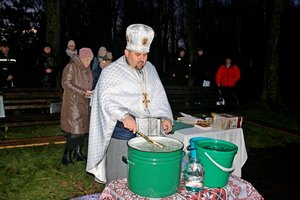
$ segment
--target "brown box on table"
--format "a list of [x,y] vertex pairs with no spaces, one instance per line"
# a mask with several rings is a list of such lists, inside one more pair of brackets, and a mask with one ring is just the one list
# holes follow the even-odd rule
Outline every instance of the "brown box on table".
[[218,114],[216,113],[212,113],[213,123],[213,127],[219,129],[228,129],[237,128],[241,128],[242,126],[243,117],[242,116],[238,116],[225,113]]

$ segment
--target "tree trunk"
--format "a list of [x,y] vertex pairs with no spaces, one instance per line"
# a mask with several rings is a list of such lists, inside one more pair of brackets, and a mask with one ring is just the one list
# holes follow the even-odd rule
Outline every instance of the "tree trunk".
[[[46,37],[46,42],[51,44],[53,47],[53,53],[59,58],[60,52],[61,36],[61,4],[60,0],[45,0],[45,5],[46,25],[46,32],[45,39]],[[61,64],[59,59],[58,60],[59,64]]]
[[198,27],[197,20],[197,6],[195,1],[193,0],[189,0],[185,3],[187,3],[187,11],[188,9],[187,16],[187,28],[188,28],[187,32],[187,36],[189,51],[190,52],[189,57],[189,61],[191,64],[194,55],[197,50],[197,43],[198,45],[197,34]]
[[[91,25],[89,32],[90,37],[93,38],[92,42],[90,45],[91,48],[95,49],[95,52],[98,52],[99,47],[104,46],[109,50],[107,51],[112,51],[112,18],[113,20],[112,11],[112,6],[110,1],[95,1],[93,2],[92,3],[92,8],[90,8],[91,12],[91,17],[90,21]],[[112,56],[116,59],[117,58],[115,54]],[[98,11],[101,10],[101,12]]]
[[[197,37],[198,26],[197,21],[197,4],[196,6],[197,0],[196,2],[193,0],[189,0],[185,3],[187,3],[187,11],[188,9],[187,16],[187,41],[189,49],[189,63],[192,63],[193,57],[194,57],[198,47],[197,46],[198,42]],[[189,85],[192,86],[193,84],[193,78],[192,80],[191,75],[190,73]]]
[[265,64],[263,89],[262,93],[261,98],[263,105],[271,109],[279,108],[282,107],[282,97],[279,88],[279,59],[278,61],[279,55],[280,34],[281,18],[283,12],[283,8],[284,0],[274,0],[273,9],[271,13],[271,20],[269,37],[267,41],[266,66]]

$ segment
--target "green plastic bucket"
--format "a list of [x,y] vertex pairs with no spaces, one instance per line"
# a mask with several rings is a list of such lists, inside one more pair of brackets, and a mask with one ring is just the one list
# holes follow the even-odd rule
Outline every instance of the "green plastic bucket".
[[234,156],[235,156],[239,148],[235,144],[222,140],[212,139],[214,140],[199,140],[196,145],[197,158],[199,159],[203,167],[204,173],[203,177],[204,181],[204,186],[212,188],[218,188],[223,187],[227,185],[230,173],[234,170],[233,163]]
[[[161,149],[143,139],[144,138],[139,137],[128,140],[128,157],[127,159],[128,175],[127,179],[128,183],[128,188],[133,192],[143,197],[157,198],[161,198],[173,195],[177,192],[180,186],[181,161],[184,155],[183,148],[183,143],[177,140],[168,137],[152,136],[150,138],[159,142],[163,144],[165,148]],[[147,150],[147,148],[150,144],[151,148]]]

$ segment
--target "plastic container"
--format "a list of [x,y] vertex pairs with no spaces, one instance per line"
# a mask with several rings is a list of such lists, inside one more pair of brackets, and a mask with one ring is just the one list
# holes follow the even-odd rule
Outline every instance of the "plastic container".
[[189,161],[186,165],[184,172],[184,183],[185,187],[188,191],[197,192],[202,190],[203,188],[203,171],[202,166],[197,157],[191,157]]
[[189,142],[189,146],[187,146],[187,151],[188,149],[191,158],[196,157],[196,145],[199,140],[208,140],[206,139],[210,140],[212,138],[202,137],[194,137],[190,139]]
[[203,175],[204,181],[203,179],[204,186],[212,188],[218,188],[223,187],[227,185],[230,173],[234,170],[233,164],[233,160],[239,148],[233,143],[222,140],[213,139],[215,140],[199,140],[196,144],[196,148],[197,156],[200,160],[204,171]]

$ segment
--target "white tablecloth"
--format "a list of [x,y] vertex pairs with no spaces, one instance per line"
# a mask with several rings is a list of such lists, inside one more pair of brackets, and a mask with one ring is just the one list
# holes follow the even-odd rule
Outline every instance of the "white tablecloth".
[[223,130],[216,129],[206,130],[202,130],[198,128],[194,127],[190,127],[192,128],[187,128],[178,130],[173,133],[175,134],[169,134],[168,137],[176,139],[184,143],[184,150],[187,151],[186,148],[189,144],[189,140],[192,138],[197,137],[206,137],[215,139],[219,139],[234,143],[234,144],[238,146],[238,150],[236,155],[235,156],[233,163],[235,170],[231,173],[239,177],[243,176],[242,175],[241,170],[242,167],[245,163],[247,159],[247,153],[245,144],[244,139],[243,131],[242,128]]

